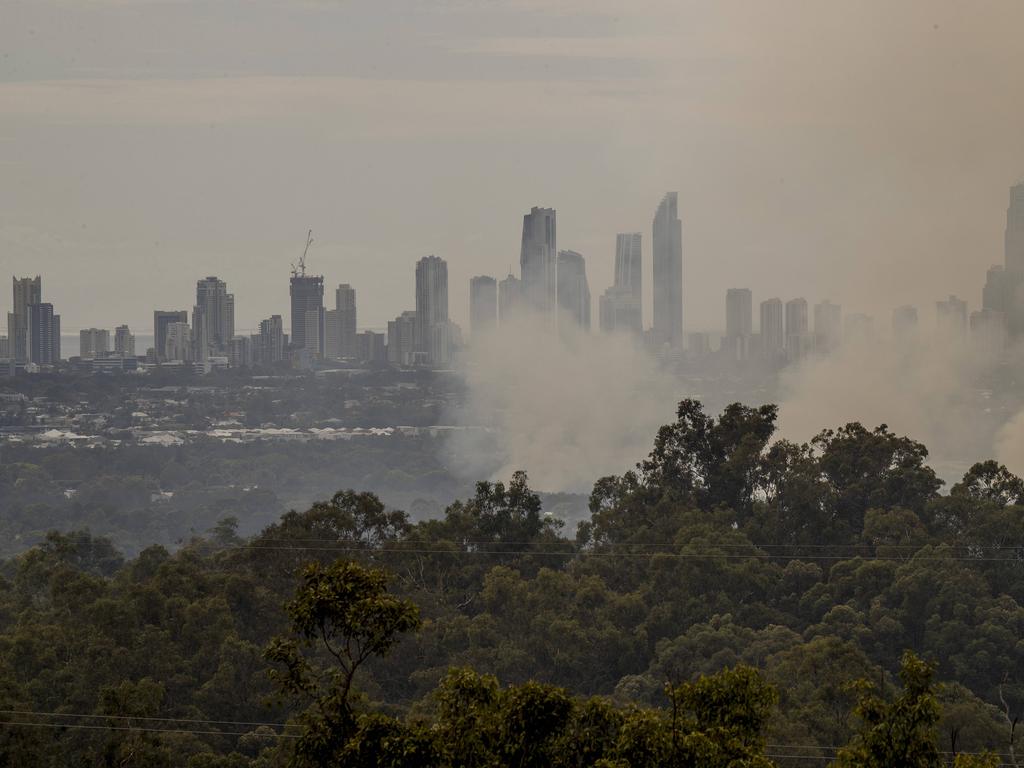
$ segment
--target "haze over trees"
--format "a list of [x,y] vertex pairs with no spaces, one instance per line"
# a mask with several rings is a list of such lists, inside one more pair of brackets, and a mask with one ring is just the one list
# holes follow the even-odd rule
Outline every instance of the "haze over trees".
[[1022,760],[1018,721],[1024,714],[1024,484],[996,462],[976,463],[947,494],[927,464],[927,448],[912,439],[855,423],[822,432],[806,446],[773,439],[776,408],[731,405],[716,417],[684,399],[673,422],[659,430],[651,454],[633,470],[595,482],[588,516],[574,532],[548,514],[522,472],[503,483],[483,482],[435,519],[414,522],[370,493],[343,491],[303,512],[289,512],[251,538],[241,538],[230,516],[174,553],[153,545],[127,561],[108,541],[85,532],[57,534],[0,566],[0,764],[225,767],[295,765],[602,766],[944,765],[1012,765]]

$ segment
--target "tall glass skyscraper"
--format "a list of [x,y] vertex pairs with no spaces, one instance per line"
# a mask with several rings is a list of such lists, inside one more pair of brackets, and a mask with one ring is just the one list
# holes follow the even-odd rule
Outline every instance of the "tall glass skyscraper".
[[474,336],[492,329],[496,326],[498,309],[497,282],[492,276],[478,276],[472,278],[470,282],[470,331]]
[[581,328],[589,330],[591,323],[591,297],[586,272],[585,258],[575,251],[566,250],[558,252],[557,263],[557,303],[561,311],[560,322],[570,322]]
[[196,301],[193,311],[193,321],[192,326],[196,360],[205,360],[209,354],[220,355],[226,354],[229,340],[234,336],[234,295],[227,292],[226,283],[215,276],[209,276],[198,281],[196,288]]
[[293,349],[307,349],[315,357],[323,357],[325,352],[325,313],[323,301],[324,293],[324,276],[308,276],[303,273],[293,273],[290,282],[291,316],[290,342]]
[[521,246],[521,263],[522,297],[527,308],[539,313],[548,318],[553,318],[556,305],[556,266],[557,252],[556,213],[555,209],[533,207],[529,214],[524,215]]
[[446,363],[448,357],[445,340],[437,329],[448,324],[448,292],[447,265],[446,260],[431,254],[419,260],[416,266],[416,327],[415,342],[417,351],[425,354],[430,365]]
[[653,270],[653,331],[656,341],[678,348],[682,346],[683,334],[681,222],[678,216],[677,192],[668,192],[659,205],[653,220],[652,256]]

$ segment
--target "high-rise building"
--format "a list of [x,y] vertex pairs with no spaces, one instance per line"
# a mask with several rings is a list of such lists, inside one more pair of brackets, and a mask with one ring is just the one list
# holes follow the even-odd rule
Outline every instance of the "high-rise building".
[[611,285],[599,298],[598,306],[599,312],[599,327],[601,331],[606,333],[615,332],[633,334],[639,336],[637,329],[637,308],[630,290]]
[[436,323],[431,326],[431,335],[428,356],[429,363],[433,366],[438,367],[448,366],[454,359],[457,347],[461,346],[461,330],[458,325],[450,321]]
[[233,368],[246,367],[252,367],[254,360],[254,351],[252,341],[253,337],[245,336],[236,336],[228,340],[227,354],[229,366]]
[[605,291],[599,299],[599,327],[604,332],[630,332],[639,336],[643,333],[642,310],[642,276],[641,245],[639,233],[617,234],[614,277],[614,284]]
[[215,276],[209,276],[198,281],[196,285],[196,300],[193,310],[193,341],[195,345],[194,359],[202,361],[211,356],[221,356],[227,353],[228,340],[234,337],[234,295],[227,292],[226,283]]
[[385,342],[387,336],[383,333],[366,330],[356,335],[356,352],[355,356],[362,362],[367,363],[382,363],[386,361],[386,347]]
[[438,351],[432,341],[434,325],[448,323],[448,296],[447,263],[440,257],[430,255],[418,260],[416,267],[416,327],[415,341],[418,352],[426,354],[428,365],[447,363],[447,354],[443,361],[434,357],[433,353]]
[[938,325],[940,332],[951,335],[961,335],[965,333],[967,328],[967,305],[965,301],[959,299],[951,294],[947,299],[936,302]]
[[997,354],[1005,347],[1007,336],[1005,319],[1000,311],[986,308],[971,313],[969,323],[972,343],[978,347],[992,354]]
[[325,357],[328,359],[336,360],[341,358],[340,328],[339,314],[337,310],[325,310]]
[[28,330],[29,306],[42,303],[41,284],[41,276],[33,278],[13,278],[13,311],[8,314],[8,336],[11,356],[18,361],[25,361],[29,359]]
[[[1011,271],[1000,265],[993,265],[987,272],[982,298],[982,309],[998,313],[1011,336],[1019,336],[1024,334],[1024,272]],[[996,315],[985,315],[985,323],[995,322]]]
[[491,276],[478,276],[472,278],[470,282],[470,331],[474,336],[494,329],[497,322],[498,303],[497,292],[497,281]]
[[726,293],[726,332],[724,342],[724,347],[732,358],[738,360],[743,360],[748,357],[752,332],[752,291],[747,288],[729,288]]
[[814,336],[813,343],[815,351],[821,353],[829,353],[838,348],[842,339],[842,315],[841,306],[833,303],[827,299],[814,306],[813,314],[814,326]]
[[114,348],[115,354],[124,358],[136,357],[135,344],[135,336],[131,333],[130,328],[126,325],[120,325],[115,329]]
[[578,328],[589,330],[591,325],[591,297],[586,272],[585,258],[575,251],[563,250],[557,254],[557,298],[560,315],[559,322],[567,322]]
[[409,366],[413,364],[416,347],[415,341],[416,327],[416,313],[412,311],[405,311],[394,320],[388,322],[387,349],[387,358],[390,363],[401,366]]
[[284,358],[284,345],[283,320],[280,315],[274,315],[269,318],[262,320],[259,327],[259,337],[258,349],[254,351],[254,356],[262,365],[273,365],[281,362]]
[[311,358],[324,357],[325,334],[324,281],[323,276],[306,275],[303,267],[302,271],[294,271],[290,280],[290,293],[291,347],[295,350],[307,350]]
[[802,298],[796,298],[785,303],[786,335],[786,358],[791,362],[796,362],[804,358],[809,350],[810,342],[808,331],[808,305],[806,300]]
[[[1010,195],[1004,241],[1004,256],[1005,270],[992,281],[994,269],[989,271],[989,280],[986,284],[983,308],[996,310],[1001,312],[1011,336],[1018,337],[1024,334],[1024,181],[1010,188]],[[984,322],[993,322],[990,315]],[[998,294],[998,298],[993,297],[990,293]],[[991,290],[990,283],[995,283]]]
[[154,315],[154,350],[158,362],[176,358],[166,358],[167,340],[167,330],[169,325],[177,323],[188,326],[188,314],[186,310],[176,311],[155,310]]
[[339,359],[344,358],[353,359],[357,358],[356,351],[356,291],[348,284],[340,284],[335,292],[335,309],[325,311],[325,339],[324,344],[325,356],[332,359]]
[[918,313],[915,307],[909,305],[905,305],[894,309],[892,319],[892,325],[893,335],[898,339],[904,340],[912,338],[917,331],[918,325]]
[[503,324],[511,322],[520,311],[523,303],[522,290],[522,281],[510,273],[506,278],[500,281],[498,285],[498,311],[499,323]]
[[760,302],[760,331],[761,353],[766,357],[772,360],[779,360],[784,356],[785,344],[785,318],[783,302],[778,298],[773,298]]
[[8,336],[0,336],[0,361],[8,361],[11,357],[11,350]]
[[553,320],[556,303],[556,268],[557,248],[556,215],[555,209],[533,207],[529,214],[524,215],[521,246],[521,263],[522,295],[526,306],[532,311],[540,313],[543,318]]
[[165,342],[161,360],[166,361],[186,362],[191,360],[194,348],[191,329],[187,322],[182,321],[168,322],[164,327],[164,336]]
[[632,326],[639,334],[643,329],[642,253],[641,242],[642,238],[641,233],[618,233],[616,238],[615,272],[614,283],[615,287],[628,293],[633,310]]
[[338,341],[338,357],[345,358],[354,358],[356,354],[357,314],[355,289],[348,284],[340,284],[335,292],[335,305]]
[[109,331],[105,329],[90,328],[80,330],[79,357],[90,360],[105,357],[109,354],[110,348],[110,338]]
[[1024,181],[1011,188],[1009,204],[1007,211],[1007,220],[1004,243],[1005,253],[1005,265],[1007,271],[1024,274]]
[[655,338],[659,343],[681,348],[683,341],[682,261],[681,222],[678,216],[677,192],[668,192],[659,205],[653,220],[652,254],[653,274],[653,330]]
[[53,365],[61,360],[60,316],[54,313],[52,303],[37,303],[28,306],[27,342],[28,346],[28,361],[42,365]]

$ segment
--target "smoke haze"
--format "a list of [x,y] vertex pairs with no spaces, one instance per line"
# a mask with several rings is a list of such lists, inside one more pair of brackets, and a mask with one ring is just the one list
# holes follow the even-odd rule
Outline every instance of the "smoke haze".
[[626,334],[599,335],[564,329],[555,335],[535,318],[522,317],[471,343],[465,363],[468,397],[467,405],[455,418],[462,423],[492,427],[491,444],[483,444],[479,435],[459,432],[451,447],[460,464],[454,468],[470,478],[506,479],[516,469],[528,471],[532,485],[546,491],[589,492],[598,476],[622,473],[648,454],[658,426],[673,420],[675,403],[685,395],[680,382],[659,369],[654,359],[636,346]]
[[[891,338],[845,344],[831,355],[813,358],[780,374],[779,435],[802,443],[821,430],[857,420],[870,429],[885,423],[895,432],[923,442],[930,451],[930,463],[948,483],[959,478],[970,463],[997,456],[1017,472],[1024,472],[1024,453],[1015,454],[1010,446],[1015,442],[1001,427],[1007,413],[1015,412],[1020,402],[1001,398],[992,388],[992,380],[1003,367],[998,356],[968,343],[932,335],[903,342]],[[1024,435],[1024,421],[1019,432]]]
[[[516,469],[527,469],[533,485],[545,491],[588,492],[597,478],[629,469],[650,451],[658,427],[673,420],[676,402],[695,393],[686,382],[699,377],[678,377],[667,372],[627,335],[586,334],[576,331],[553,334],[534,320],[522,318],[470,344],[464,366],[468,392],[466,407],[453,416],[457,423],[490,427],[489,434],[459,432],[450,446],[456,470],[469,479],[505,479]],[[887,337],[848,342],[828,356],[813,357],[776,374],[747,369],[747,394],[716,393],[705,399],[707,412],[715,414],[728,400],[739,399],[753,406],[770,399],[780,403],[777,437],[805,443],[822,430],[857,420],[870,429],[885,423],[896,433],[924,442],[930,452],[929,463],[950,486],[975,462],[995,457],[1016,473],[1024,475],[1024,412],[1020,398],[993,388],[994,379],[1011,377],[1023,358],[1017,352],[1006,359],[971,344],[968,338],[950,340],[936,333],[902,341]]]

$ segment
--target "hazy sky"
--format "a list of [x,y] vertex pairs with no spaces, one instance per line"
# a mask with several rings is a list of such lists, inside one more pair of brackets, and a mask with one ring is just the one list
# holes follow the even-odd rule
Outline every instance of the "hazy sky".
[[[357,287],[361,326],[379,326],[413,304],[413,263],[430,252],[448,259],[452,316],[466,321],[469,277],[517,270],[521,216],[532,204],[558,208],[559,245],[585,254],[594,300],[611,282],[616,231],[642,231],[648,296],[651,216],[665,190],[678,190],[683,223],[685,324],[689,330],[721,327],[726,287],[752,287],[756,298],[832,298],[849,311],[872,311],[886,325],[893,305],[913,302],[929,323],[937,297],[955,291],[977,307],[986,266],[1001,261],[1007,188],[1024,175],[1024,2],[766,0],[762,2],[466,0],[6,0],[0,6],[0,274],[43,274],[44,296],[58,307],[65,329],[129,322],[145,333],[154,308],[191,308],[196,278],[216,273],[235,294],[239,329],[275,312],[287,316],[289,264],[301,253],[307,227],[315,230],[309,265],[333,286],[346,281]],[[0,293],[0,312],[10,308],[9,286]]]

